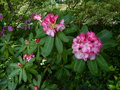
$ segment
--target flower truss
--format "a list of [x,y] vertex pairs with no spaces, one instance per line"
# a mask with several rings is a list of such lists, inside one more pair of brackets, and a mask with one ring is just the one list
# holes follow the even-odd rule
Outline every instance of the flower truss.
[[36,14],[33,18],[34,20],[38,20],[41,21],[41,15]]
[[54,14],[47,14],[45,18],[42,20],[41,24],[43,27],[44,32],[48,35],[52,37],[54,37],[56,33],[56,32],[61,31],[63,31],[65,29],[64,20],[63,18],[60,22],[60,24],[57,24],[56,22],[58,18],[58,15],[54,16]]
[[83,59],[85,61],[89,60],[87,59],[94,60],[99,53],[101,49],[102,45],[101,41],[100,40],[95,34],[94,32],[87,32],[86,34],[82,33],[80,33],[74,40],[73,38],[73,42],[72,46],[73,52],[76,58],[79,59]]
[[27,55],[29,54],[25,54],[23,57],[23,59],[26,59],[26,62],[29,62],[31,58],[35,57],[35,55],[33,54]]

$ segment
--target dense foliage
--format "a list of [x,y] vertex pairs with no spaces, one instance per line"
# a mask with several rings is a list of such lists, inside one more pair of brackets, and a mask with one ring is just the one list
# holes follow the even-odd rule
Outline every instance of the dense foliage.
[[[96,90],[102,90],[100,89],[109,90],[120,90],[120,65],[119,61],[120,55],[119,56],[120,48],[120,0],[55,0],[8,0],[1,0],[0,5],[0,67],[0,86],[1,90],[62,90]],[[98,49],[97,51],[92,48]]]

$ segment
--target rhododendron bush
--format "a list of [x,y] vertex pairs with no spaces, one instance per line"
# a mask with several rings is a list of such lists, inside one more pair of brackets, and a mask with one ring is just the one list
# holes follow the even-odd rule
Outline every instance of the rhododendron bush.
[[[2,64],[1,65],[2,69],[5,69],[4,77],[0,80],[0,87],[4,90],[60,90],[58,89],[67,90],[78,90],[82,87],[80,83],[83,83],[85,78],[87,79],[86,75],[90,75],[93,77],[100,77],[105,74],[110,72],[110,65],[108,62],[110,56],[107,55],[105,50],[109,49],[117,45],[115,40],[112,39],[112,31],[105,29],[94,28],[96,27],[91,28],[91,26],[85,24],[83,25],[76,24],[76,17],[73,12],[56,10],[50,11],[42,10],[35,13],[32,13],[26,16],[21,16],[21,15],[17,17],[18,19],[16,23],[10,23],[6,22],[6,16],[0,12],[0,37],[1,35],[0,42],[0,57]],[[78,82],[81,78],[82,80],[79,84]],[[99,31],[95,30],[99,29]]]

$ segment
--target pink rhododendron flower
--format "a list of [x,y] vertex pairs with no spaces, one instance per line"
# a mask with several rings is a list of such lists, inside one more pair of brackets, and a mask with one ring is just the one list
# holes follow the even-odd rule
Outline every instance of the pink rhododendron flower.
[[53,14],[47,14],[43,21],[42,20],[41,24],[43,27],[44,32],[48,35],[52,37],[54,37],[56,32],[61,31],[63,31],[65,28],[64,24],[64,20],[63,18],[60,22],[60,24],[56,24],[57,18],[58,20],[58,15],[53,16],[55,15]]
[[41,15],[36,14],[33,18],[34,20],[38,20],[41,21]]
[[100,40],[95,34],[94,32],[87,32],[86,34],[82,33],[78,35],[74,40],[73,38],[72,50],[73,48],[73,53],[74,53],[76,58],[79,59],[84,59],[84,61],[85,61],[89,60],[87,59],[94,60],[99,53],[101,49],[102,45],[101,41]]
[[26,54],[23,56],[23,59],[26,59],[26,62],[29,62],[31,58],[32,58],[36,56],[33,54],[30,55]]

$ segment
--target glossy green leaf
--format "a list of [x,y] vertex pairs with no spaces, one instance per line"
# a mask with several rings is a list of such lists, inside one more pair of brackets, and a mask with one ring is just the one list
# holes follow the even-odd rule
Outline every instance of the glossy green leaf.
[[63,42],[69,42],[69,38],[62,32],[60,32],[59,31],[58,36]]
[[37,71],[31,68],[29,70],[32,74],[37,75],[39,73]]
[[91,74],[96,75],[98,75],[98,67],[96,61],[97,60],[93,60],[91,61],[87,61],[87,64],[89,69],[91,73]]
[[31,41],[33,38],[33,33],[30,33],[29,37],[29,41]]
[[109,67],[107,63],[104,58],[100,55],[98,57],[97,55],[96,61],[101,69],[105,71],[109,71]]
[[25,50],[26,48],[26,46],[22,46],[19,50],[19,52],[21,52]]
[[85,24],[80,30],[80,34],[82,32],[83,33],[87,33],[88,32],[88,28]]
[[33,46],[28,50],[28,54],[32,54],[31,53],[35,52],[35,51],[37,47],[35,44],[34,46]]
[[75,25],[73,25],[73,26],[67,29],[65,29],[64,33],[67,34],[73,33],[77,31],[78,29],[79,28]]
[[17,69],[13,71],[12,71],[10,75],[7,77],[11,78],[19,74],[20,70],[21,69]]
[[23,75],[22,69],[20,69],[19,78],[19,83],[21,83],[22,77],[22,73]]
[[112,36],[112,32],[107,30],[102,30],[101,32],[96,35],[100,38],[100,39],[102,42],[103,43],[109,40]]
[[61,40],[57,37],[55,39],[56,50],[57,48],[58,52],[58,53],[62,53],[63,51],[63,44]]
[[17,64],[11,63],[10,66],[15,68],[19,68]]
[[68,14],[63,17],[63,18],[65,22],[65,24],[66,24],[70,23],[73,19],[74,14],[73,16],[73,14]]
[[42,50],[42,54],[44,57],[48,56],[51,52],[53,48],[54,40],[55,39],[49,36],[46,38],[46,40],[45,44],[43,48],[41,48]]
[[41,81],[42,79],[41,75],[38,75],[38,80],[37,84],[40,88]]
[[117,44],[117,42],[113,40],[109,40],[105,42],[102,44],[102,49],[105,49],[116,46]]
[[85,67],[85,61],[83,60],[77,60],[76,58],[74,65],[74,71],[80,73],[82,73]]
[[23,79],[25,83],[27,81],[27,77],[25,69],[23,69]]
[[37,33],[36,38],[42,38],[46,36],[45,32],[44,31],[40,29],[41,30],[36,30],[36,35]]

